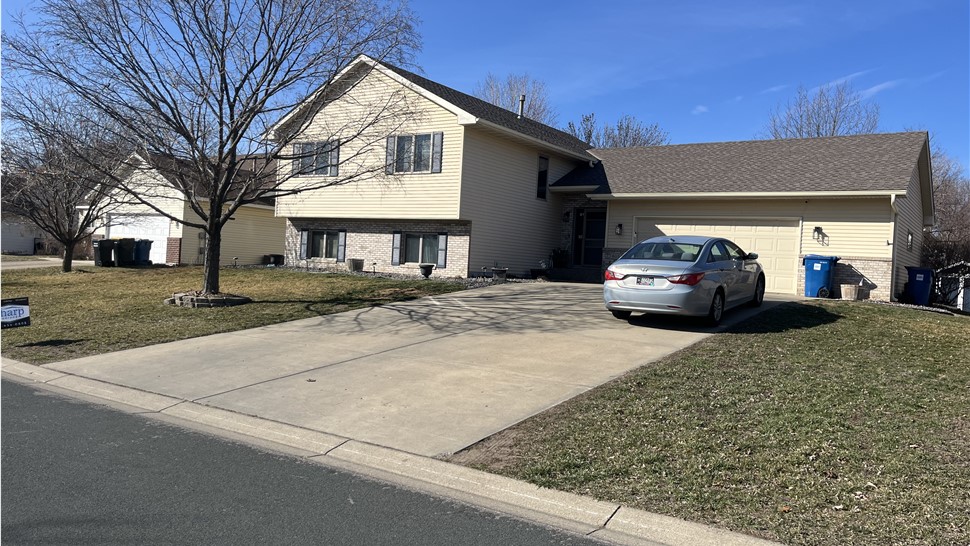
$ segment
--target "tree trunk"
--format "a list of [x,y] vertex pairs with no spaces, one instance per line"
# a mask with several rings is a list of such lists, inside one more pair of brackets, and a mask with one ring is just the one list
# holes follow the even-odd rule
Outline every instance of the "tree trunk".
[[218,294],[220,291],[220,264],[221,242],[221,230],[222,226],[211,220],[208,222],[209,228],[209,232],[207,236],[204,258],[204,278],[202,290],[203,294]]
[[64,254],[62,260],[62,272],[67,273],[72,271],[73,256],[76,244],[76,242],[74,242],[65,245]]

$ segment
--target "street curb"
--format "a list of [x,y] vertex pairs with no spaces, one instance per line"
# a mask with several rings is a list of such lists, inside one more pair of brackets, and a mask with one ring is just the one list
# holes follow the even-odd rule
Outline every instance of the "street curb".
[[213,430],[218,430],[304,451],[310,461],[356,471],[488,508],[559,527],[612,543],[662,546],[769,546],[777,543],[692,522],[547,488],[431,458],[179,399],[51,370],[2,357],[0,371],[4,375],[111,402],[145,410],[149,413],[192,423]]

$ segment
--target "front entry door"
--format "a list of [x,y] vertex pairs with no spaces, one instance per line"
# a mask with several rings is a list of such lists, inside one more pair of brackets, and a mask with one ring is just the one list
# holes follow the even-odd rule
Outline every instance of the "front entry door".
[[606,209],[576,209],[576,215],[573,264],[577,266],[601,266],[603,249],[605,245]]

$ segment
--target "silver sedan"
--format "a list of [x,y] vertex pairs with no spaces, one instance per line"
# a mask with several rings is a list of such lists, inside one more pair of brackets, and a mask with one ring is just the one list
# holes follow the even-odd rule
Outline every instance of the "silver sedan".
[[691,236],[662,236],[645,240],[634,246],[605,270],[604,299],[606,307],[618,319],[628,319],[632,312],[676,314],[707,317],[709,323],[715,325],[719,323],[725,310],[746,303],[757,307],[762,304],[765,291],[765,275],[755,253],[747,253],[728,239]]

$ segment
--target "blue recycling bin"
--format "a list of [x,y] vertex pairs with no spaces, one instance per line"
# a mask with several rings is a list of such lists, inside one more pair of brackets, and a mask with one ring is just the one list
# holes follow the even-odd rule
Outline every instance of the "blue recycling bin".
[[151,240],[140,239],[135,241],[134,252],[134,261],[136,265],[151,265],[150,256],[150,252],[153,241]]
[[904,294],[907,300],[917,305],[925,306],[929,305],[934,272],[933,269],[917,267],[907,266],[908,278]]
[[833,293],[833,279],[836,262],[840,261],[840,257],[834,256],[808,255],[803,258],[803,264],[805,268],[805,296],[810,297],[829,298]]

